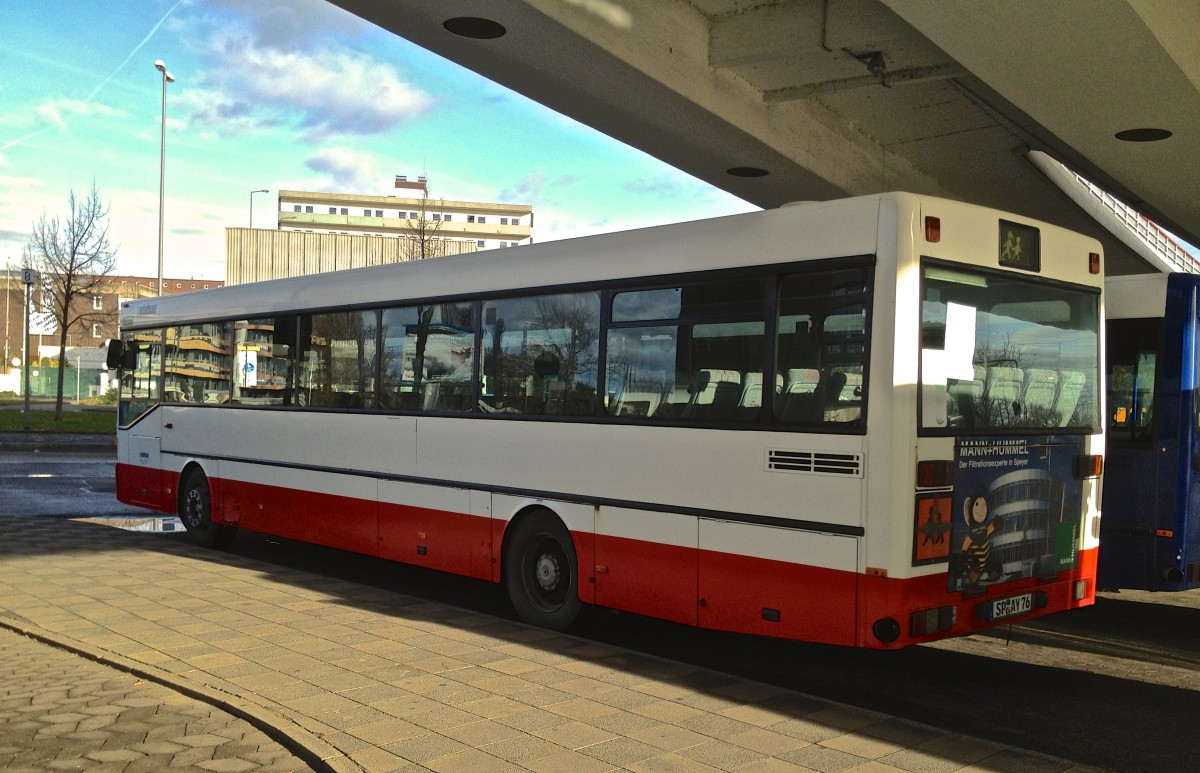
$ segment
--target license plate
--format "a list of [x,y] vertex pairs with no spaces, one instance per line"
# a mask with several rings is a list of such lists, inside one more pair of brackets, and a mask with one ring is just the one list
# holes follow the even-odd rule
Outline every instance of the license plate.
[[1032,611],[1033,607],[1032,593],[1019,595],[995,600],[990,602],[988,619],[995,620],[1020,615]]

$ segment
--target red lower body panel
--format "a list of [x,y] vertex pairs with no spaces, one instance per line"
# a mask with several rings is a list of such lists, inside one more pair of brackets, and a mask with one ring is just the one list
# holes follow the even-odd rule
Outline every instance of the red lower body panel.
[[[925,641],[969,633],[1094,603],[1097,550],[1081,551],[1075,569],[1062,572],[1051,582],[1026,579],[989,587],[985,595],[966,597],[962,592],[948,592],[945,572],[911,579],[897,579],[640,540],[573,532],[581,599],[588,603],[704,628],[841,645],[894,649]],[[395,504],[230,480],[212,480],[212,517],[215,522],[481,579],[499,581],[505,521],[444,510]],[[174,513],[178,479],[173,473],[118,464],[117,487],[120,501]],[[998,622],[983,619],[979,612],[994,599],[1033,593],[1042,605],[1016,617]],[[911,636],[912,613],[953,606],[955,624],[933,634]],[[890,621],[900,633],[894,641],[881,642],[874,633],[877,621]],[[1088,580],[1082,599],[1074,600],[1075,580]]]

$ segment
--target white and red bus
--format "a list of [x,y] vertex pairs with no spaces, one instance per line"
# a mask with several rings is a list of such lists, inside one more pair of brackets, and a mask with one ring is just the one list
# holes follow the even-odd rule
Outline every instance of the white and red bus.
[[561,630],[588,604],[701,627],[862,647],[895,648],[1091,604],[1094,600],[1102,437],[1101,254],[1096,241],[1028,218],[936,198],[886,194],[490,252],[315,275],[128,302],[122,306],[122,338],[109,357],[121,367],[117,478],[120,501],[180,515],[196,542],[218,546],[242,528],[502,583],[523,620]]

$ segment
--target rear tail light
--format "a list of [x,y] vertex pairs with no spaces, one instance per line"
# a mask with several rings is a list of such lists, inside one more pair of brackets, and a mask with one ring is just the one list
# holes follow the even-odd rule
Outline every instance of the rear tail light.
[[1103,457],[1099,455],[1092,455],[1087,454],[1077,456],[1075,460],[1075,477],[1079,479],[1099,478],[1103,469]]
[[931,460],[918,462],[917,469],[917,487],[922,488],[936,488],[953,486],[954,480],[954,462],[949,460]]
[[913,612],[910,616],[910,636],[917,637],[946,631],[953,627],[956,621],[956,608],[951,605]]

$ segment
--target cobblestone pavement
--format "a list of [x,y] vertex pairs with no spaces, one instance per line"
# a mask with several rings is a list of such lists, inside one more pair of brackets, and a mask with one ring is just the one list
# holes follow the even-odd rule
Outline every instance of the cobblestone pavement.
[[11,773],[18,771],[92,770],[130,773],[172,770],[221,773],[310,771],[310,766],[247,721],[161,685],[8,630],[0,628],[0,767]]
[[[764,773],[950,773],[954,771],[1085,772],[1092,768],[678,662],[669,661],[412,597],[190,546],[169,537],[59,519],[0,517],[0,623],[44,640],[3,637],[5,691],[0,742],[16,766],[47,770],[58,761],[105,771],[168,770],[174,760],[200,770],[290,769],[284,757],[256,757],[272,748],[246,724],[138,682],[139,675],[254,720],[316,769],[331,771],[443,771],[447,773],[657,771]],[[64,654],[44,642],[54,642],[124,668],[125,674]],[[74,668],[99,667],[76,677]]]

